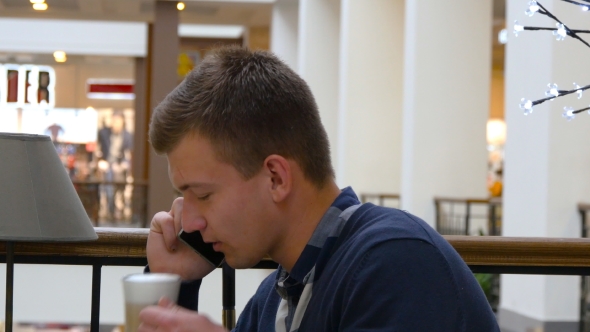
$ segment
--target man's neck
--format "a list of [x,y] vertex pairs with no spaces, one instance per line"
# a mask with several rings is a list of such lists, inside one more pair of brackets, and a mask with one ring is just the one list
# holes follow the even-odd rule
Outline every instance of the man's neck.
[[287,209],[288,220],[284,220],[287,224],[284,232],[277,246],[273,252],[269,253],[272,259],[279,263],[285,269],[290,272],[300,256],[323,216],[340,193],[340,190],[334,182],[331,181],[319,190],[310,184],[297,189],[293,196],[293,200]]

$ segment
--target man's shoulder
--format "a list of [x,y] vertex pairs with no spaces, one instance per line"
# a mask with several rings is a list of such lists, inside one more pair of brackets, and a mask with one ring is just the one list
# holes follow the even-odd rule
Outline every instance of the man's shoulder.
[[440,236],[434,229],[421,219],[405,211],[393,208],[378,206],[369,203],[365,203],[357,209],[349,219],[342,234],[349,240],[365,240],[379,242],[379,241],[401,239],[414,239],[428,242],[434,244]]
[[340,254],[346,256],[348,261],[360,259],[369,252],[391,246],[383,244],[390,243],[400,251],[412,242],[419,242],[429,245],[445,259],[454,262],[460,261],[460,257],[453,248],[442,236],[423,220],[405,211],[368,204],[362,204],[349,219],[338,240],[338,250]]

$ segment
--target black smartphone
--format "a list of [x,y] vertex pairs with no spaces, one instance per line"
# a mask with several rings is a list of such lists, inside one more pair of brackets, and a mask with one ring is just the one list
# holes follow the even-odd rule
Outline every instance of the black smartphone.
[[207,261],[215,267],[219,267],[223,262],[225,258],[223,252],[216,252],[213,248],[213,244],[204,242],[200,232],[198,231],[188,233],[181,230],[178,235],[179,239],[190,247]]

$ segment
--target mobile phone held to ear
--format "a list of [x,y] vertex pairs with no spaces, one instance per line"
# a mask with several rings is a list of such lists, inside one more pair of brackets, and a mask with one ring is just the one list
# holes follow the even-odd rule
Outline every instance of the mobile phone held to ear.
[[216,252],[213,248],[213,244],[204,242],[200,232],[198,231],[188,233],[183,230],[181,230],[178,235],[179,239],[190,247],[202,257],[211,264],[215,267],[219,267],[223,262],[225,258],[223,252]]

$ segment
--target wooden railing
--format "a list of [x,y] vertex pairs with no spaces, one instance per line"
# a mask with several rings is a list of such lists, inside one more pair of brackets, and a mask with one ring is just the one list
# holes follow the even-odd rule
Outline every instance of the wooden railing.
[[[95,228],[99,240],[87,242],[62,242],[42,243],[14,242],[13,250],[14,254],[14,263],[39,264],[84,265],[92,266],[92,288],[91,317],[90,328],[92,332],[99,332],[101,269],[103,265],[118,266],[145,266],[147,263],[145,247],[149,230],[134,228]],[[6,262],[6,246],[4,242],[0,242],[0,262]],[[12,289],[7,289],[5,294],[12,294]]]
[[[484,236],[444,236],[474,272],[491,273],[516,274],[586,275],[590,275],[590,239],[580,238],[527,238]],[[149,229],[108,228],[96,228],[99,239],[92,242],[66,243],[14,243],[15,263],[48,264],[93,265],[92,307],[91,316],[91,331],[98,331],[99,315],[101,266],[106,265],[116,265],[141,266],[146,264],[145,247]],[[229,310],[235,306],[235,275],[232,269],[226,266],[223,273],[223,306]],[[4,243],[0,241],[0,262],[6,262],[6,249]],[[228,312],[229,319],[223,321],[225,326],[231,329],[235,323],[235,317]],[[256,268],[274,268],[276,264],[268,260],[260,263]]]
[[149,220],[147,213],[147,197],[148,185],[146,181],[137,181],[131,182],[109,181],[73,181],[74,187],[90,219],[95,226],[118,224],[136,225],[140,227],[146,227]]

